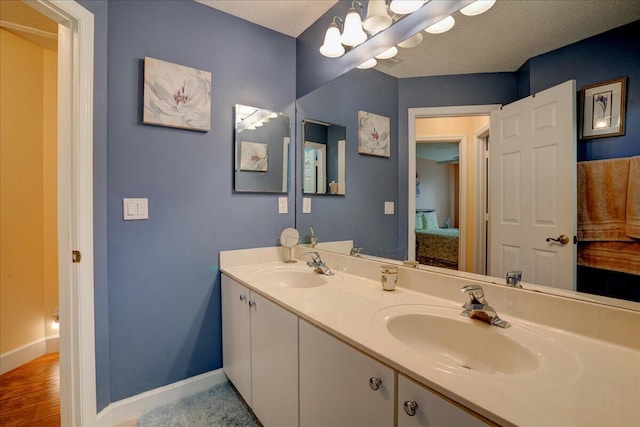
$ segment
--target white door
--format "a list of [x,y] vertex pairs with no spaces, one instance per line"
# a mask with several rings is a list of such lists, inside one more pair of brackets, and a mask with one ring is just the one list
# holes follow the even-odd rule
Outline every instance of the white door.
[[299,391],[300,427],[386,427],[394,425],[394,416],[395,390],[393,370],[305,321],[299,320]]
[[[575,289],[576,250],[574,243],[576,227],[576,132],[575,81],[572,80],[505,106],[491,114],[490,180],[490,275],[504,278],[507,271],[520,269],[523,273],[523,281],[570,290]],[[556,239],[562,235],[569,238],[562,243],[546,239]]]
[[252,409],[264,427],[293,427],[298,425],[298,319],[296,315],[271,302],[257,293],[251,292],[251,373]]
[[223,358],[223,368],[225,373],[248,404],[252,406],[251,369],[251,331],[250,314],[248,302],[250,297],[250,290],[223,274],[221,280],[222,285],[221,289]]

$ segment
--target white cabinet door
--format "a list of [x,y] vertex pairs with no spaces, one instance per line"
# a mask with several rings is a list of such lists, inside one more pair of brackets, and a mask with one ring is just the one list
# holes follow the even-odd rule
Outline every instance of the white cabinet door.
[[397,410],[398,414],[398,427],[463,427],[482,426],[486,427],[486,423],[460,408],[437,395],[399,373],[398,378],[398,406]]
[[[394,425],[394,371],[305,321],[299,320],[300,427],[366,427],[381,426],[388,427]],[[380,379],[380,384],[377,390],[370,388],[370,379]]]
[[222,314],[223,368],[224,372],[242,396],[248,405],[252,405],[251,394],[251,348],[250,313],[248,304],[250,293],[248,289],[226,276],[222,274],[221,297]]
[[298,425],[298,317],[257,294],[252,293],[250,298],[251,304],[251,349],[252,371],[252,409],[264,427],[293,427]]

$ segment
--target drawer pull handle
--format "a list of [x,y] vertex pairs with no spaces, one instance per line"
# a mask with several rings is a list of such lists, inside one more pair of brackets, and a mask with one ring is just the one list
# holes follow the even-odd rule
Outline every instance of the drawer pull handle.
[[242,302],[246,301],[247,298],[246,295],[243,294],[239,296],[240,301],[244,301]]
[[378,390],[380,387],[382,383],[382,380],[379,378],[375,377],[371,377],[369,380],[369,385],[372,390]]
[[417,402],[413,401],[405,401],[404,404],[404,410],[407,415],[411,416],[415,416],[418,406]]
[[248,303],[249,307],[255,307],[256,305],[255,301],[251,300],[250,299]]

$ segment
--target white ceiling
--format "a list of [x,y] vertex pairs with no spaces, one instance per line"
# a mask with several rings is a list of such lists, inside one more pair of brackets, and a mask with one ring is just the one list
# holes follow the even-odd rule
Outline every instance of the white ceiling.
[[[420,46],[410,49],[401,49],[399,55],[391,61],[380,61],[376,69],[399,78],[439,75],[515,71],[528,59],[603,32],[640,19],[640,0],[498,0],[494,7],[484,14],[474,17],[467,17],[458,12],[453,15],[458,24],[447,33],[436,35],[424,33],[424,40]],[[329,9],[336,1],[273,0],[241,1],[195,0],[204,4],[293,37],[297,37]],[[318,39],[318,48],[323,41]]]

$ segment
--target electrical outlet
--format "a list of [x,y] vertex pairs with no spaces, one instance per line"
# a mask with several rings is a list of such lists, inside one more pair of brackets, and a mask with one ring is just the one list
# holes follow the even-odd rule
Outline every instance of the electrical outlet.
[[385,201],[384,206],[384,214],[389,215],[393,215],[394,213],[394,202],[392,201]]
[[279,197],[278,200],[278,213],[281,214],[287,214],[288,212],[288,201],[287,197]]

